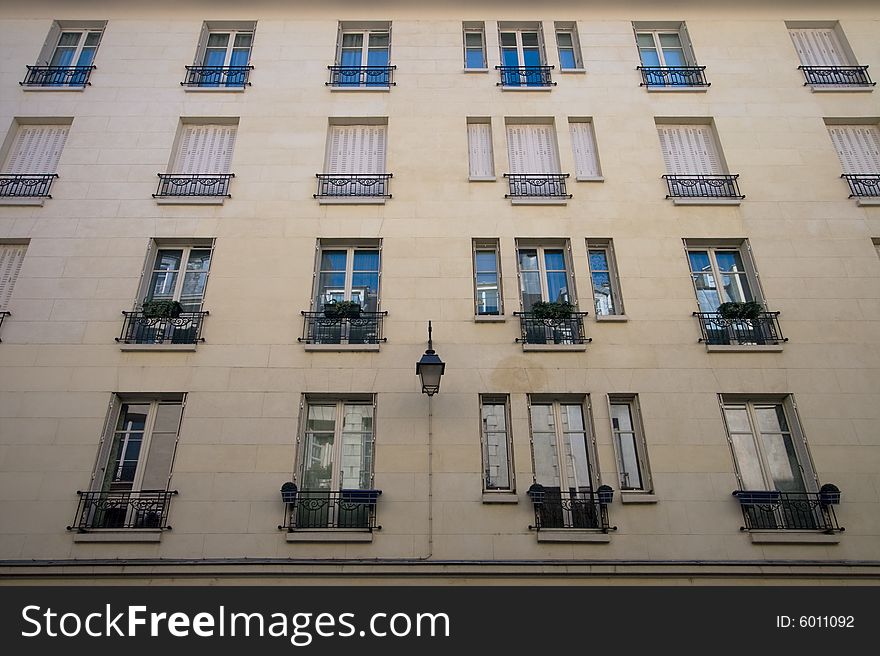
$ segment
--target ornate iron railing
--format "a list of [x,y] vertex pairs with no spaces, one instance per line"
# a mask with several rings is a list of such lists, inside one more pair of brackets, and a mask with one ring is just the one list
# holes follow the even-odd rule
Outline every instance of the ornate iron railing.
[[551,71],[555,66],[544,65],[542,66],[495,66],[496,70],[500,71],[500,75],[501,81],[495,86],[510,87],[545,87],[554,86],[558,83],[551,81]]
[[586,338],[584,334],[584,318],[589,313],[585,312],[572,312],[570,316],[562,318],[543,318],[529,312],[514,312],[514,315],[520,317],[521,337],[517,338],[516,342],[526,344],[551,344],[568,345],[581,344],[591,341],[591,338]]
[[705,66],[682,66],[672,67],[650,66],[638,66],[636,70],[640,70],[643,81],[639,86],[658,87],[706,87],[710,86],[705,77]]
[[[0,311],[0,327],[2,327],[3,322],[6,317],[11,316],[11,312],[7,311]],[[2,342],[2,339],[0,339],[0,342]]]
[[288,531],[326,529],[360,530],[369,531],[382,528],[376,524],[376,506],[381,490],[369,490],[353,489],[336,491],[324,490],[302,490],[297,492],[293,498],[285,503],[283,524],[277,528]]
[[857,197],[880,197],[880,174],[842,174],[841,177],[847,180],[851,191],[850,198]]
[[393,71],[397,69],[395,65],[382,66],[344,66],[332,65],[328,67],[330,77],[324,86],[337,87],[388,87],[396,85],[393,79]]
[[782,334],[778,319],[780,312],[762,312],[755,319],[735,318],[724,318],[719,312],[694,312],[693,316],[698,317],[702,336],[699,341],[711,345],[776,345],[789,341]]
[[743,516],[744,525],[740,530],[782,530],[821,531],[827,533],[841,532],[846,529],[840,527],[832,504],[824,503],[821,493],[764,491],[747,491],[737,490],[732,493],[739,499]]
[[737,181],[739,175],[728,175],[664,175],[668,189],[667,198],[711,198],[742,199],[746,197],[740,193]]
[[171,530],[167,523],[171,496],[179,494],[176,490],[141,490],[139,491],[77,491],[80,498],[74,521],[67,529],[81,532],[92,529],[154,529]]
[[124,323],[120,337],[116,338],[117,342],[128,344],[196,344],[204,339],[201,335],[204,318],[209,315],[209,311],[187,312],[182,312],[176,317],[157,317],[145,316],[142,311],[124,312]]
[[158,173],[160,180],[157,191],[152,197],[168,197],[191,196],[199,197],[216,196],[231,197],[228,191],[230,178],[236,177],[233,174],[166,174]]
[[544,487],[541,492],[531,494],[536,523],[528,528],[537,530],[548,529],[570,529],[574,528],[597,529],[604,533],[617,528],[610,525],[608,509],[608,504],[601,501],[596,493],[589,491],[585,492],[572,490],[561,491],[560,488]]
[[570,174],[544,173],[546,174],[503,174],[508,179],[509,193],[505,194],[505,198],[571,198],[572,194],[567,194],[566,181]]
[[805,78],[805,85],[863,86],[873,86],[877,83],[872,81],[867,71],[868,66],[798,66],[799,70],[802,70]]
[[384,198],[391,198],[389,191],[389,181],[394,175],[389,173],[375,174],[316,174],[317,182],[317,193],[312,196],[318,198],[345,198],[349,197]]
[[91,72],[96,68],[93,64],[89,66],[27,66],[27,73],[25,79],[18,84],[22,86],[55,87],[83,87],[91,84],[89,80]]
[[239,87],[250,86],[249,73],[254,68],[251,64],[247,66],[186,66],[186,73],[185,80],[181,82],[181,86],[192,87]]
[[46,198],[52,198],[49,193],[52,183],[59,174],[0,174],[0,197]]
[[303,336],[297,340],[302,343],[317,344],[377,344],[388,340],[383,336],[383,318],[388,315],[388,311],[374,312],[368,312],[362,311],[358,317],[342,317],[326,316],[324,312],[301,311],[304,318]]

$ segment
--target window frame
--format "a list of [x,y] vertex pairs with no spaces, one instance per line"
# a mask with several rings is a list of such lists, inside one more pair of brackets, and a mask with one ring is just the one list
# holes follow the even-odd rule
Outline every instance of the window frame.
[[[474,312],[476,318],[499,317],[504,317],[504,300],[503,296],[500,241],[496,238],[472,238],[473,287],[474,295]],[[477,257],[478,252],[491,252],[495,255],[495,268],[494,272],[496,277],[498,302],[497,312],[480,312],[480,302],[478,276],[482,272],[478,270]]]
[[724,273],[720,271],[717,261],[716,252],[735,252],[739,254],[744,268],[743,274],[748,284],[752,298],[743,300],[753,300],[764,305],[765,299],[748,240],[729,241],[725,240],[694,240],[684,239],[685,253],[689,272],[697,306],[699,312],[717,312],[717,307],[710,310],[704,310],[700,305],[700,296],[695,276],[706,272],[695,272],[692,267],[691,260],[691,252],[700,251],[706,251],[709,257],[710,269],[708,273],[712,275],[719,298],[719,305],[733,299],[725,299],[726,292],[721,292],[724,288],[722,282]]
[[[103,36],[104,28],[61,28],[59,36],[54,47],[48,56],[49,66],[62,66],[61,64],[52,64],[58,51],[61,47],[61,40],[65,34],[78,33],[80,36],[71,59],[71,63],[63,66],[68,68],[93,65]],[[80,63],[82,52],[86,47],[94,48],[91,59],[87,64]],[[98,34],[97,43],[93,45],[86,45],[90,34]]]
[[[494,153],[494,136],[491,119],[490,117],[467,117],[468,159],[468,181],[496,181]],[[486,131],[488,151],[486,154],[486,163],[491,171],[486,175],[474,175],[475,164],[474,157],[476,149],[478,155],[481,149],[480,144],[474,144],[472,135],[474,131],[471,126],[483,126]]]
[[[643,420],[638,394],[611,393],[606,396],[607,402],[612,439],[617,465],[618,481],[622,495],[652,495],[654,491],[654,485],[649,462],[647,445]],[[628,485],[626,473],[627,466],[624,460],[624,454],[621,439],[621,433],[632,433],[633,447],[641,480],[641,487],[633,487]],[[632,431],[623,431],[614,426],[613,405],[624,405],[628,408]]]
[[[557,22],[554,23],[554,32],[557,49],[557,54],[561,71],[566,72],[580,72],[585,70],[582,55],[579,39],[578,31],[576,22]],[[571,49],[574,66],[568,67],[563,65],[562,51]],[[559,43],[559,34],[568,34],[571,39],[571,45],[564,47]]]
[[323,240],[319,239],[316,245],[316,258],[313,278],[314,282],[311,303],[314,311],[319,312],[323,310],[323,305],[332,301],[323,294],[324,300],[319,302],[322,269],[321,265],[324,251],[346,251],[346,261],[345,280],[342,300],[352,300],[353,292],[352,284],[354,273],[354,255],[359,250],[376,252],[379,260],[377,276],[378,282],[376,293],[376,310],[367,310],[363,299],[359,300],[364,311],[381,312],[382,264],[382,240],[376,240],[371,243],[367,240],[357,241],[345,241]]
[[235,41],[238,35],[250,35],[251,39],[250,43],[247,47],[248,56],[246,62],[240,66],[249,66],[252,56],[255,33],[255,29],[221,28],[212,28],[206,25],[204,43],[199,49],[196,56],[196,65],[204,67],[215,67],[207,63],[208,49],[220,49],[215,46],[210,46],[210,39],[212,35],[223,34],[229,34],[229,39],[225,49],[224,62],[217,67],[223,68],[232,66],[231,61],[233,52],[236,48]]
[[[488,57],[485,26],[483,22],[478,23],[474,22],[464,22],[462,25],[463,53],[464,59],[463,63],[465,72],[488,72]],[[480,50],[482,59],[482,66],[478,67],[468,66],[468,52],[476,49],[468,45],[467,40],[467,36],[474,33],[479,34],[481,42]]]
[[[625,310],[616,260],[616,255],[612,239],[586,238],[587,261],[591,284],[596,320],[603,320],[599,317],[620,317],[625,316]],[[596,297],[594,273],[600,273],[592,267],[591,251],[603,250],[608,268],[607,272],[609,280],[611,300],[615,311],[607,314],[599,312],[598,300]]]
[[[509,394],[479,394],[481,458],[482,466],[482,490],[484,494],[511,494],[516,493],[514,456]],[[506,452],[507,478],[508,484],[504,486],[489,486],[491,465],[489,450],[489,437],[483,408],[488,405],[503,406],[503,413],[505,424],[503,441]],[[502,431],[492,431],[498,434]]]
[[389,42],[385,48],[387,56],[387,62],[386,66],[391,66],[391,24],[389,23],[385,26],[357,26],[344,22],[340,22],[338,30],[338,43],[335,56],[335,62],[337,66],[349,66],[342,61],[343,50],[352,48],[344,46],[344,39],[345,35],[354,34],[362,35],[363,39],[360,48],[360,63],[353,67],[364,67],[369,66],[370,36],[373,34],[386,34]]
[[525,63],[524,49],[534,47],[523,45],[523,34],[530,33],[535,33],[537,36],[537,45],[535,46],[538,50],[539,62],[536,66],[547,66],[546,46],[543,34],[543,27],[540,22],[529,24],[514,24],[498,22],[498,36],[499,52],[502,66],[514,66],[514,64],[509,64],[505,63],[505,48],[510,48],[510,46],[505,46],[503,42],[503,34],[514,33],[516,36],[516,41],[517,67],[526,67],[531,65]]
[[141,280],[134,306],[136,311],[145,300],[153,300],[153,275],[158,272],[165,271],[157,268],[162,251],[181,250],[180,269],[177,270],[177,274],[172,295],[168,300],[173,300],[183,303],[181,297],[188,264],[190,256],[194,250],[207,250],[209,256],[203,291],[196,308],[192,310],[184,310],[190,312],[199,312],[203,308],[214,257],[215,239],[198,240],[159,240],[153,239],[149,244],[141,274]]
[[570,241],[569,239],[559,240],[546,240],[516,239],[516,251],[517,273],[519,284],[519,298],[521,311],[526,312],[523,297],[523,273],[520,255],[520,251],[526,249],[533,249],[537,251],[538,266],[541,288],[541,301],[552,301],[549,296],[545,255],[546,250],[562,250],[565,264],[565,270],[567,286],[567,302],[577,308],[578,304],[574,278],[574,272]]
[[[698,65],[684,22],[675,27],[659,27],[640,26],[636,23],[633,27],[639,60],[641,66],[652,66],[645,63],[642,57],[642,47],[637,39],[641,35],[650,35],[652,38],[654,51],[657,57],[659,67],[666,68],[692,67]],[[677,35],[681,48],[684,64],[667,64],[661,41],[661,35]]]

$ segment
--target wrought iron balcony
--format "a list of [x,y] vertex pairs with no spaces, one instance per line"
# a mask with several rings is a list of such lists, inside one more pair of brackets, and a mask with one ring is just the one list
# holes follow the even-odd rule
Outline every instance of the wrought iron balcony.
[[333,65],[328,67],[330,74],[329,81],[324,84],[330,87],[353,88],[363,87],[368,88],[373,87],[382,88],[397,85],[393,80],[393,71],[397,69],[395,65],[381,66],[343,66]]
[[252,85],[248,80],[250,71],[255,67],[249,66],[186,66],[186,73],[185,80],[181,82],[181,86],[190,87],[220,87],[239,88]]
[[146,316],[143,311],[123,312],[125,318],[121,335],[115,341],[127,344],[156,344],[173,345],[196,344],[204,340],[201,335],[204,318],[209,315],[209,311],[187,312],[181,312],[177,317],[162,317]]
[[572,312],[570,316],[563,318],[543,318],[529,312],[514,312],[514,316],[520,317],[521,337],[517,338],[516,342],[526,344],[546,344],[569,345],[583,344],[592,340],[584,336],[584,318],[589,313],[585,312]]
[[827,533],[841,532],[845,530],[839,526],[832,503],[827,503],[822,493],[764,491],[749,491],[737,490],[732,493],[740,502],[744,524],[740,530],[780,530],[819,531]]
[[153,196],[154,198],[173,197],[231,197],[228,192],[230,179],[234,177],[234,174],[166,174],[158,173],[160,180],[157,191]]
[[731,199],[742,199],[746,197],[740,193],[737,181],[739,175],[728,175],[664,175],[668,189],[667,198],[708,198]]
[[382,336],[383,328],[383,318],[388,315],[388,311],[370,312],[361,311],[359,316],[353,317],[326,316],[324,312],[302,311],[304,319],[303,336],[297,340],[302,343],[313,344],[378,344],[388,340]]
[[698,317],[702,336],[699,341],[711,345],[778,345],[789,340],[782,335],[778,319],[780,312],[761,312],[755,319],[737,318],[724,318],[719,312],[694,312],[693,316]]
[[140,491],[77,491],[80,498],[74,522],[67,529],[82,532],[92,529],[153,529],[170,530],[167,521],[171,497],[179,493],[175,490],[142,490]]
[[382,527],[376,524],[376,510],[378,498],[382,490],[344,489],[339,491],[321,490],[300,490],[285,503],[284,522],[278,527],[287,531],[327,529],[346,530],[361,530],[369,532]]
[[555,66],[545,65],[543,66],[495,66],[495,69],[500,71],[501,81],[495,86],[510,87],[547,87],[554,86],[558,83],[551,81],[551,71]]
[[672,67],[650,66],[638,66],[637,70],[641,71],[643,81],[639,86],[671,88],[692,87],[706,87],[710,86],[705,77],[705,66],[680,66]]
[[873,86],[877,83],[872,81],[867,71],[868,66],[798,66],[799,70],[802,70],[805,78],[805,85],[852,86]]
[[91,84],[89,80],[91,72],[96,68],[93,64],[89,66],[27,66],[27,73],[25,79],[19,83],[22,87],[83,87]]
[[570,174],[554,173],[543,173],[541,174],[503,174],[508,179],[509,193],[505,194],[505,198],[556,198],[567,199],[573,196],[567,193],[566,180]]
[[317,193],[312,196],[316,198],[391,198],[389,191],[389,181],[394,175],[389,173],[375,174],[315,174],[318,181]]
[[847,180],[851,191],[850,198],[857,197],[880,197],[880,175],[876,174],[842,174],[841,177]]
[[[11,312],[7,311],[0,311],[0,327],[2,327],[3,322],[6,317],[11,316]],[[0,342],[2,342],[2,339],[0,339]]]
[[0,197],[43,198],[52,198],[49,193],[53,180],[59,176],[54,173],[51,174],[0,174]]
[[597,529],[604,533],[617,528],[610,525],[608,509],[608,500],[591,491],[562,490],[558,487],[537,486],[533,486],[529,493],[533,504],[535,516],[535,525],[528,527],[539,531],[543,529]]

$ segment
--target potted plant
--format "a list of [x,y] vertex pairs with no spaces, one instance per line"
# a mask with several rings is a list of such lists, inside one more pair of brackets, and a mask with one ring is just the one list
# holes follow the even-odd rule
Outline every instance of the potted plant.
[[819,497],[821,505],[835,505],[840,503],[840,497],[841,493],[838,487],[833,484],[827,483],[822,485],[819,492]]
[[142,305],[142,310],[144,318],[177,318],[182,311],[182,307],[179,301],[162,299],[155,299],[151,300],[145,300]]
[[601,485],[596,490],[598,498],[600,504],[611,504],[613,497],[613,490],[610,486],[606,485]]
[[574,307],[571,303],[565,302],[553,302],[537,301],[532,306],[531,313],[535,319],[568,319],[574,311]]
[[361,303],[354,301],[335,301],[324,305],[324,315],[328,318],[356,318],[360,317],[361,311]]
[[754,320],[759,318],[764,309],[761,303],[754,301],[746,302],[726,302],[718,306],[717,310],[723,319],[745,319]]
[[296,499],[297,487],[295,483],[288,481],[283,484],[281,488],[281,493],[283,503],[294,503]]

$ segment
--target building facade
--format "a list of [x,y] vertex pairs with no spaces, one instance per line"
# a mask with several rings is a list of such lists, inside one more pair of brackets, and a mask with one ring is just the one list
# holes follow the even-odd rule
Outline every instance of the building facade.
[[[877,582],[880,565],[880,102],[870,74],[880,65],[880,12],[861,3],[682,4],[669,11],[650,2],[450,3],[438,5],[255,2],[243,7],[189,0],[171,5],[38,2],[0,8],[0,491],[0,572],[6,582],[451,582],[644,583]],[[425,395],[414,367],[428,345],[429,321],[433,348],[446,365],[438,393]]]

